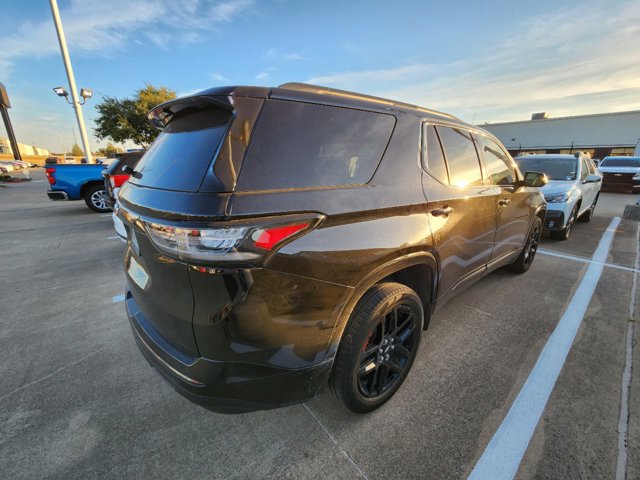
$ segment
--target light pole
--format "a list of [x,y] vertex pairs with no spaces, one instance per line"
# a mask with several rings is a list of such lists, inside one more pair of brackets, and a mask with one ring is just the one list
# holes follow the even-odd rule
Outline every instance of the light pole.
[[72,103],[67,99],[68,93],[60,86],[53,90],[60,96],[64,96],[67,101],[72,104],[76,114],[86,159],[88,163],[93,163],[90,146],[86,132],[84,122],[81,106],[85,103],[86,99],[92,97],[92,91],[84,89],[80,91],[84,102],[80,103],[76,87],[75,80],[69,56],[64,33],[60,17],[56,0],[50,0],[50,4],[58,38],[63,59],[66,71],[72,98]]
[[2,117],[11,147],[14,158],[18,160],[23,160],[19,150],[19,146],[15,136],[8,112],[8,108],[12,108],[10,102],[5,86],[0,82],[0,114]]

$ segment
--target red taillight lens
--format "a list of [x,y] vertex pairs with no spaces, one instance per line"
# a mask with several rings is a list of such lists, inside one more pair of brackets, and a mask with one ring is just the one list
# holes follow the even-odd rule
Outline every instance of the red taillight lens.
[[110,176],[110,181],[113,188],[117,188],[121,186],[129,179],[129,175],[121,174],[117,174],[119,175],[114,175]]
[[45,170],[45,174],[49,183],[52,185],[55,184],[55,178],[53,175],[55,172],[55,168],[46,168]]
[[309,227],[310,223],[305,221],[304,223],[263,229],[259,230],[259,234],[255,242],[255,246],[267,250],[271,250],[276,245],[289,237],[302,230]]

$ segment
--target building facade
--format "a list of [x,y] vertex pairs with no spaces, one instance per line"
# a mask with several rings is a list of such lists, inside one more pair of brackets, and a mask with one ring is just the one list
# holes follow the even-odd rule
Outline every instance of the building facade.
[[573,153],[577,151],[588,151],[593,158],[601,159],[609,155],[640,155],[640,110],[623,112],[552,118],[547,117],[545,113],[533,115],[531,120],[479,125],[494,134],[514,156],[520,153]]
[[[18,147],[22,156],[47,156],[51,153],[48,150],[34,146],[18,143]],[[10,143],[8,139],[4,137],[0,137],[0,154],[14,154]]]

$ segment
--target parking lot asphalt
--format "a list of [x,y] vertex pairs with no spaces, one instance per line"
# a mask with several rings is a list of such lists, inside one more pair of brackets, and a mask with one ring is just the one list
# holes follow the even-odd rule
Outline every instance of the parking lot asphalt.
[[[432,479],[467,478],[501,425],[589,268],[591,258],[613,218],[638,196],[602,193],[592,222],[576,225],[568,242],[544,239],[531,271],[524,275],[496,271],[448,302],[433,318],[408,379],[392,400],[368,416],[349,413],[327,392],[306,404],[240,415],[213,414],[184,400],[145,362],[134,343],[119,295],[123,294],[124,278],[121,260],[125,245],[115,237],[110,216],[93,213],[81,202],[50,202],[45,195],[47,185],[41,170],[35,170],[32,182],[0,187],[0,373],[0,477],[13,479],[52,478],[68,479],[111,478],[302,478]],[[627,331],[630,319],[638,245],[637,222],[623,220],[616,230],[604,268],[557,381],[517,470],[517,478],[615,478],[619,447],[619,420]],[[640,388],[637,373],[631,382],[627,478],[640,478]],[[640,348],[634,348],[634,367],[640,365]]]

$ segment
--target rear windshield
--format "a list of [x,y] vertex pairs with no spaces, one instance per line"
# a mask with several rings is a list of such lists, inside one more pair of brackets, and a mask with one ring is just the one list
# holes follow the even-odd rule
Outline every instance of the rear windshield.
[[185,113],[171,120],[144,155],[137,165],[135,170],[140,173],[139,178],[132,178],[130,182],[138,185],[162,189],[193,192],[197,191],[208,169],[226,131],[230,118],[230,113],[220,109],[206,109]]
[[545,173],[550,180],[574,181],[577,177],[578,165],[578,160],[574,158],[553,157],[549,158],[531,157],[517,157],[515,160],[521,172],[532,171]]
[[367,183],[373,175],[389,140],[395,124],[395,116],[344,108],[277,100],[269,100],[265,106],[254,134],[238,182],[238,190],[254,190],[332,186]]
[[640,167],[640,158],[605,158],[600,164],[601,167],[629,167],[636,168]]
[[134,169],[135,169],[143,154],[143,152],[133,152],[119,155],[108,167],[106,172],[110,175],[119,175],[124,174],[123,169],[126,165]]

